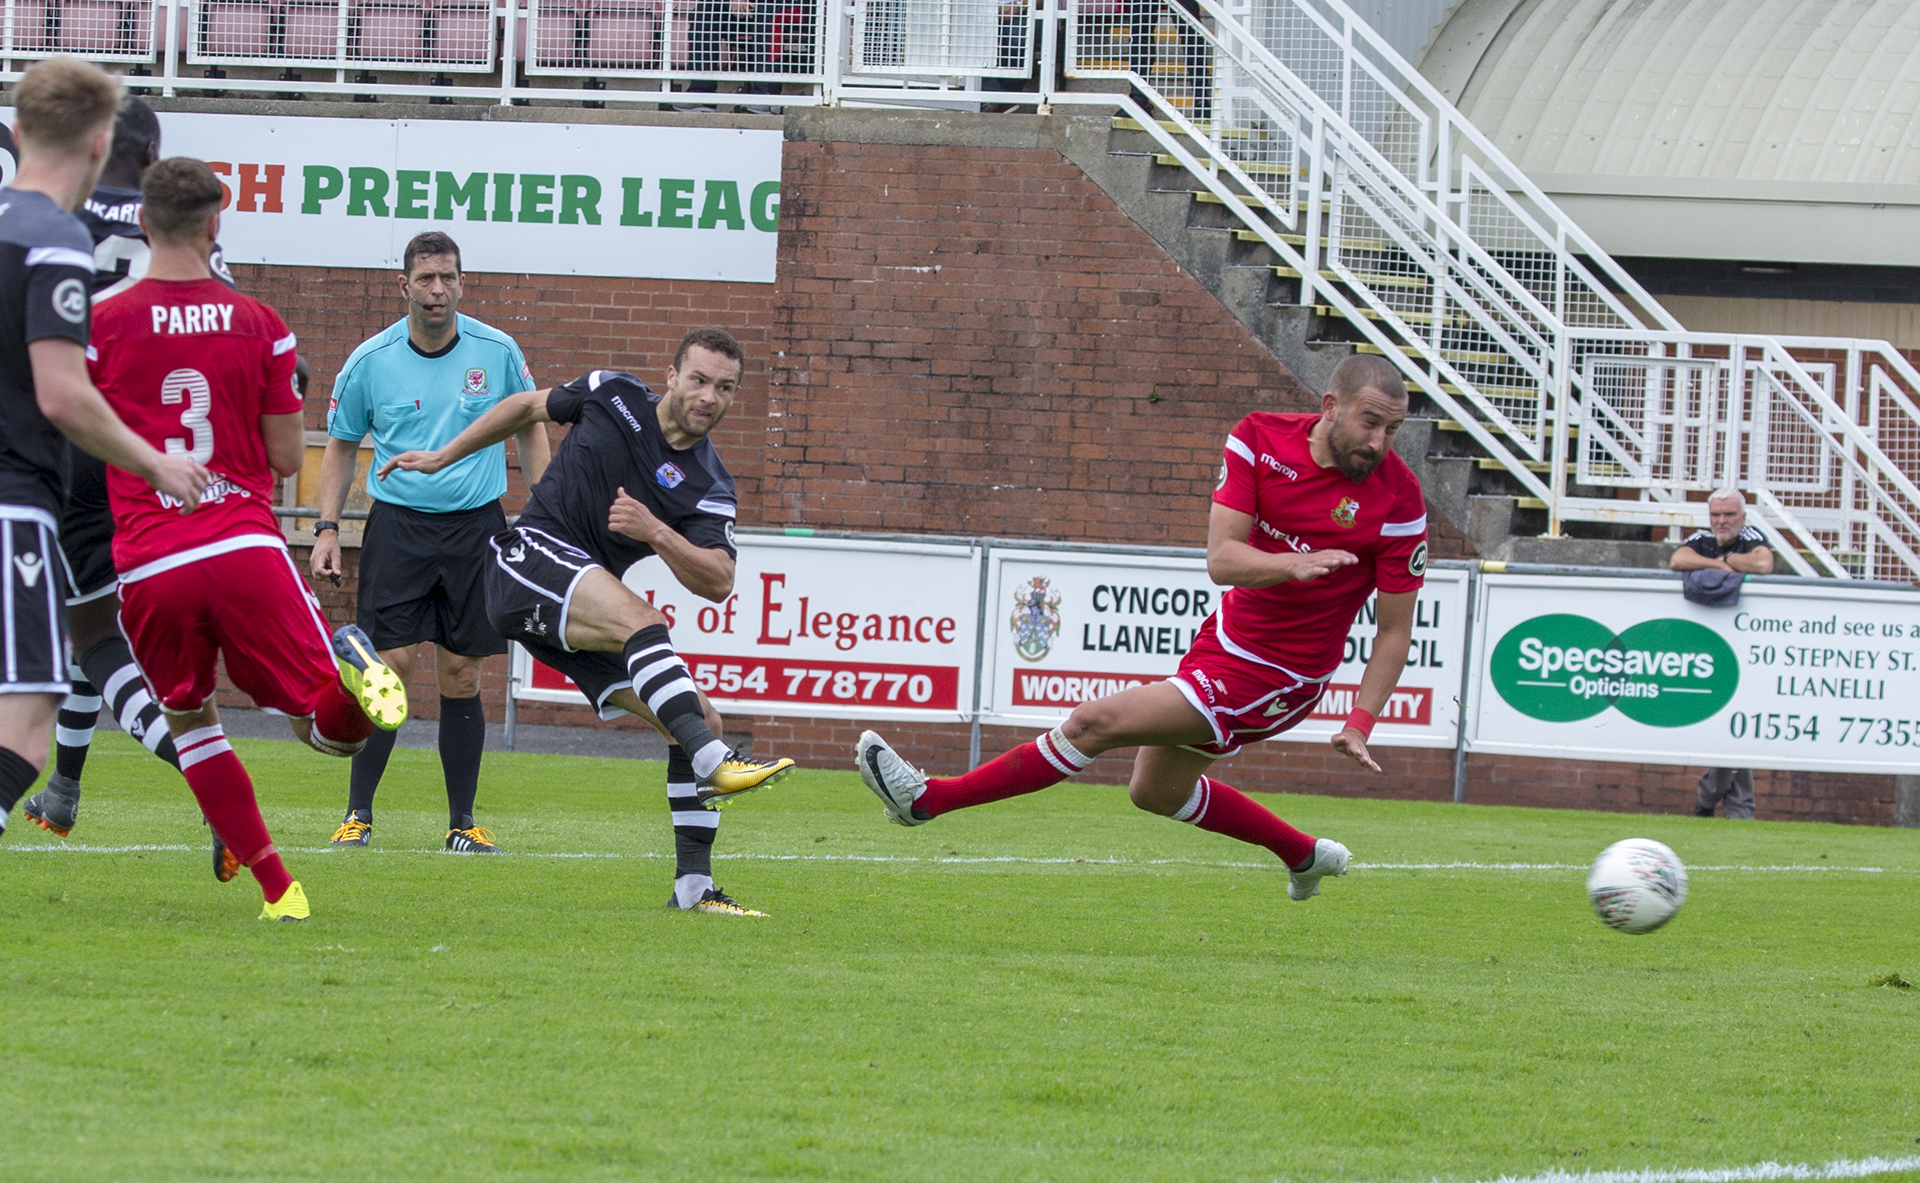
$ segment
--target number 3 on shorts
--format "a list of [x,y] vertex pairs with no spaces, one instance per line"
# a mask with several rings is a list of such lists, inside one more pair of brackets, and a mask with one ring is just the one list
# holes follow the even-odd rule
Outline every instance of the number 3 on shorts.
[[203,465],[210,461],[214,450],[214,433],[209,420],[212,402],[210,384],[200,371],[190,368],[180,368],[166,375],[161,388],[162,405],[188,404],[181,414],[181,426],[191,432],[191,448],[185,439],[168,437],[165,441],[165,450],[172,455],[184,454]]

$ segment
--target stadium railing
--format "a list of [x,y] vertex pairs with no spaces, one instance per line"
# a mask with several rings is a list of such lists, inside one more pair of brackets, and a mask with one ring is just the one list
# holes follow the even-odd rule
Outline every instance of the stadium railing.
[[433,101],[710,103],[720,82],[740,84],[731,105],[960,105],[989,101],[1044,110],[1080,106],[1124,115],[1276,257],[1300,304],[1350,324],[1362,349],[1386,356],[1547,514],[1552,535],[1572,520],[1684,528],[1704,524],[1703,492],[1731,484],[1752,494],[1755,514],[1795,569],[1844,576],[1920,579],[1920,372],[1885,341],[1690,333],[1341,0],[5,0],[0,81],[14,79],[31,59],[65,51],[127,67],[129,84],[158,92],[426,97]]

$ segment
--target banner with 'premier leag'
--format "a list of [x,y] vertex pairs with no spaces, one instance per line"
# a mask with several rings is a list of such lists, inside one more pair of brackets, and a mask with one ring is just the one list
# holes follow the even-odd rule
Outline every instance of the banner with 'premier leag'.
[[1737,606],[1707,607],[1684,601],[1678,581],[1590,577],[1495,575],[1484,578],[1474,649],[1481,667],[1470,706],[1472,751],[1699,766],[1907,773],[1920,763],[1920,619],[1911,593],[1828,582],[1746,583]]
[[[163,153],[208,160],[227,191],[219,239],[229,262],[397,269],[408,240],[425,230],[445,231],[459,243],[470,271],[774,282],[783,135],[775,130],[167,113],[160,114]],[[11,161],[0,159],[0,174],[11,176]]]
[[[658,557],[645,560],[626,571],[625,584],[665,614],[674,644],[696,682],[720,710],[739,714],[956,722],[971,717],[980,551],[970,546],[754,535],[740,537],[734,594],[716,605],[685,590]],[[537,662],[516,644],[514,659],[521,700],[583,704],[585,699],[562,674]]]
[[[1199,628],[1217,608],[1222,590],[1207,577],[1204,558],[1111,553],[995,549],[989,554],[984,722],[1046,726],[1064,719],[1079,703],[1172,676]],[[1453,747],[1456,742],[1468,581],[1465,569],[1430,569],[1416,603],[1414,636],[1406,669],[1379,720],[1373,741],[1384,746]],[[1375,637],[1374,602],[1370,599],[1349,631],[1343,661],[1310,718],[1277,738],[1324,742],[1335,733],[1351,709]]]

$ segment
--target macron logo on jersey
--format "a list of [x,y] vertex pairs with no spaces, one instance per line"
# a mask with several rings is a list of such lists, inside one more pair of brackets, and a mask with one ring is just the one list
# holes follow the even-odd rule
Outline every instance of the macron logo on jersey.
[[231,320],[235,305],[207,303],[181,306],[152,306],[152,331],[157,335],[178,335],[231,330]]
[[641,425],[621,398],[612,395],[609,400],[636,433],[643,433]]

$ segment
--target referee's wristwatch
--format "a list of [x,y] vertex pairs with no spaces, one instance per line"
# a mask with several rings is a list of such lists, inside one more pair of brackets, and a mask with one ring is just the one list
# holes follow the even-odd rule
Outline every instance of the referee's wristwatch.
[[335,521],[321,519],[316,521],[313,527],[313,533],[317,536],[321,531],[331,530],[339,534],[340,528],[339,523]]

